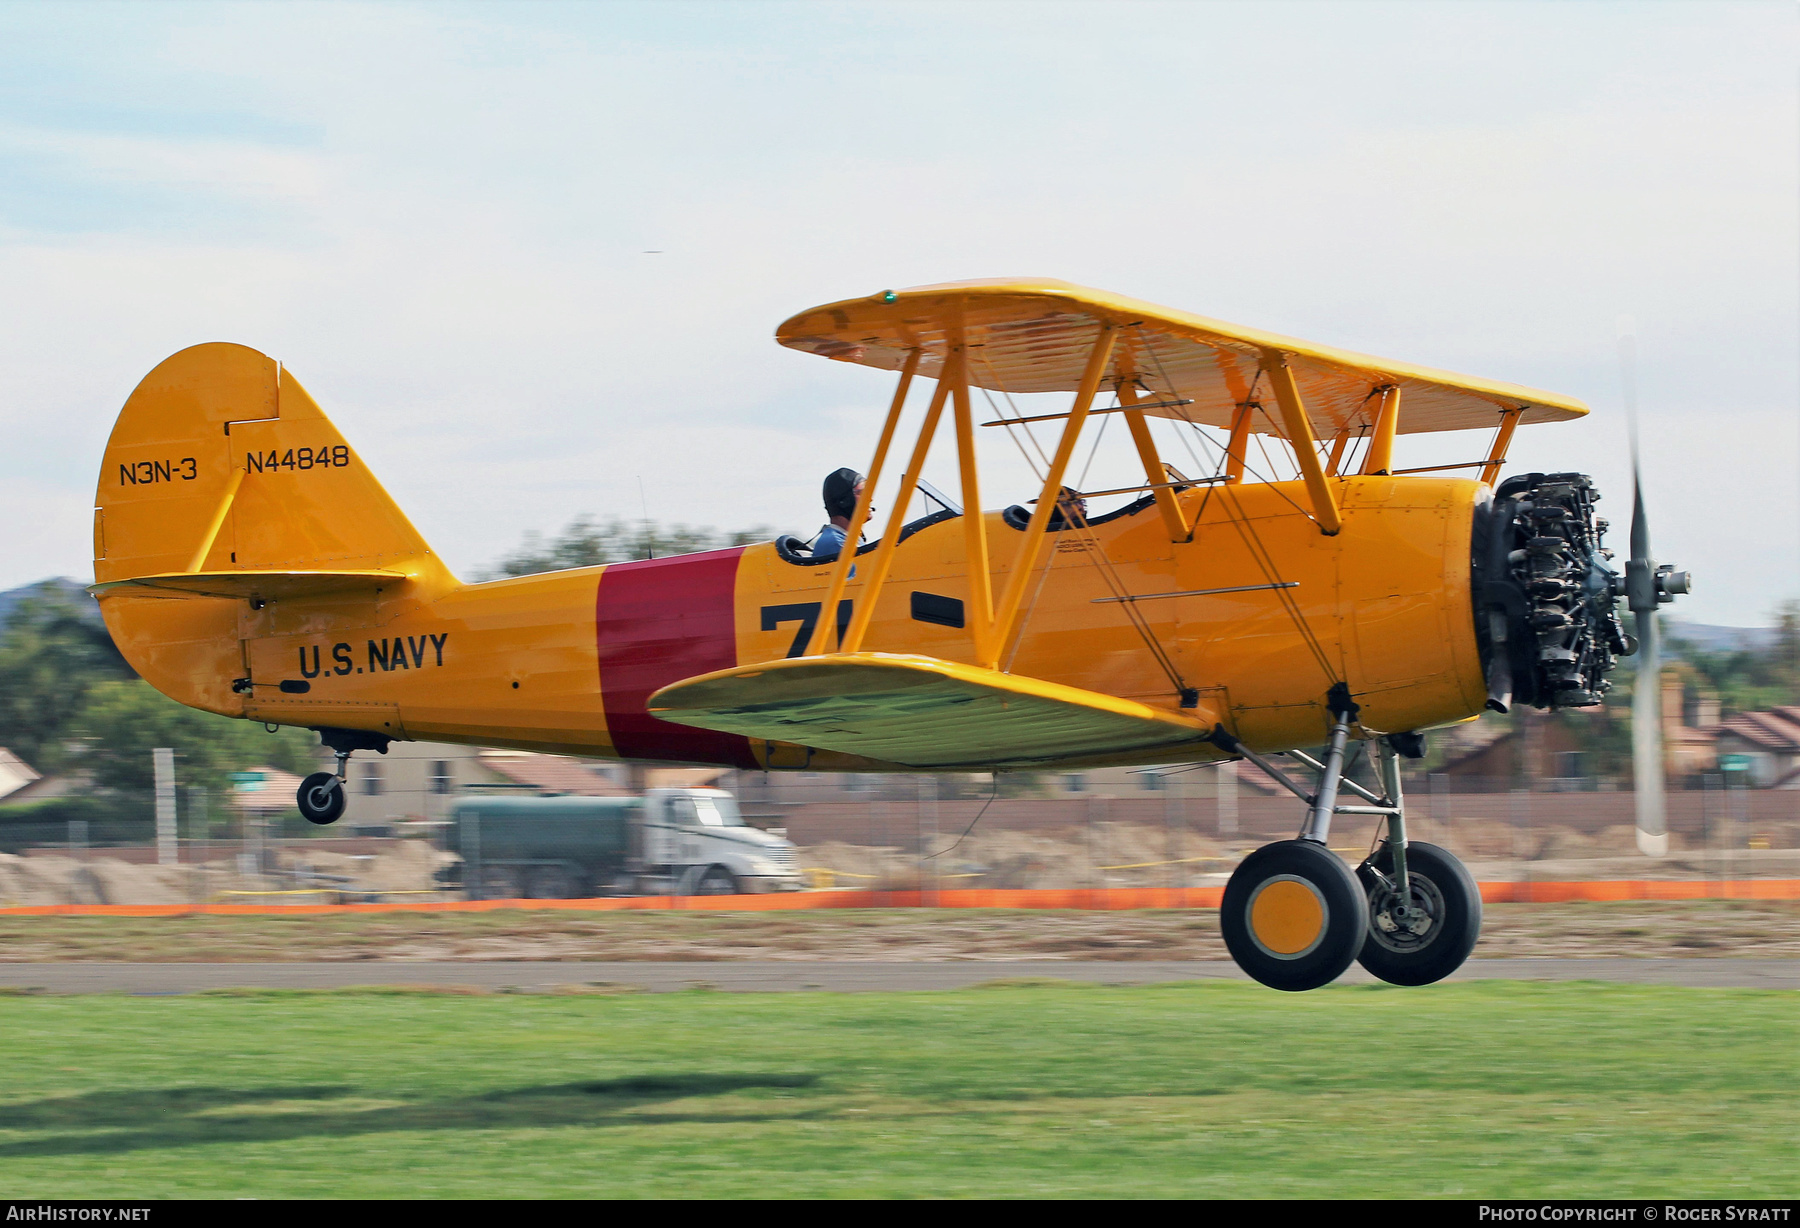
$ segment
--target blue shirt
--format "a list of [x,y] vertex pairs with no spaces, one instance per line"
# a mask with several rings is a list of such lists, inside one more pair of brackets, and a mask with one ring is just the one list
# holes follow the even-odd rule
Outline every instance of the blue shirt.
[[846,530],[828,522],[820,531],[813,543],[812,554],[814,558],[829,558],[837,556],[841,552],[846,536]]
[[[827,522],[815,539],[812,548],[812,556],[817,559],[834,558],[841,553],[846,536],[846,529]],[[857,569],[853,566],[850,572],[850,578],[854,578]]]

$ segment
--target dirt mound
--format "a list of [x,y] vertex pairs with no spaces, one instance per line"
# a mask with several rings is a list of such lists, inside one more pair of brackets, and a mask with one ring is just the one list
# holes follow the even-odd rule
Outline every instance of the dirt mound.
[[267,850],[260,871],[249,853],[216,856],[205,862],[168,866],[130,862],[96,850],[83,858],[54,854],[27,856],[0,854],[0,907],[85,904],[171,905],[205,902],[316,903],[334,901],[345,895],[378,899],[450,899],[435,878],[437,870],[456,859],[420,840],[397,840],[377,854],[351,855],[296,847]]
[[931,856],[921,856],[920,848],[863,845],[831,840],[800,849],[800,864],[812,872],[816,885],[900,890],[933,884],[939,887],[1030,888],[1050,887],[1204,885],[1236,864],[1243,852],[1191,831],[1169,832],[1166,828],[1126,823],[1097,823],[1079,841],[1012,829],[978,830],[958,841],[959,832],[942,834],[931,842]]
[[68,856],[21,856],[0,854],[0,906],[35,906],[69,904],[171,904],[191,901],[193,868],[136,865],[100,857],[83,860]]

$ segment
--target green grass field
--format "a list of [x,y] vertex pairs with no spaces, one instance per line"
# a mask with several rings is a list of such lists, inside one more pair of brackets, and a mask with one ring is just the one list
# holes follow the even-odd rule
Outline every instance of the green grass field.
[[142,997],[0,998],[0,1026],[11,1073],[0,1105],[0,1184],[11,1197],[1004,1196],[1794,1196],[1793,1142],[1800,1129],[1800,994],[1612,985],[1470,982],[1413,990],[1353,986],[1289,996],[1234,982],[1109,989],[1046,983],[915,994],[664,994],[478,995],[382,991]]

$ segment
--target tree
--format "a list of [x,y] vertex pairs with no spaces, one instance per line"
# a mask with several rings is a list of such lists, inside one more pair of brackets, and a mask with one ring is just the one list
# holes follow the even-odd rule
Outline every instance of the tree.
[[[302,775],[316,767],[315,735],[306,730],[284,727],[271,734],[258,724],[194,709],[163,696],[141,680],[96,683],[76,723],[83,749],[78,764],[90,774],[92,790],[113,796],[132,815],[147,818],[153,813],[154,789],[153,748],[168,747],[176,751],[176,782],[183,790],[199,787],[217,799],[231,790],[228,773],[268,766]],[[223,814],[224,807],[213,805],[208,813]]]
[[94,685],[134,679],[137,675],[124,660],[85,594],[74,599],[57,591],[50,581],[17,603],[0,634],[0,743],[42,772],[55,771],[66,765],[70,753],[66,740]]
[[747,544],[772,538],[772,531],[762,527],[725,534],[708,527],[681,525],[660,526],[648,521],[629,521],[613,516],[600,521],[589,514],[575,518],[561,533],[548,540],[535,531],[527,532],[519,549],[503,557],[482,575],[487,579],[511,577],[646,558],[674,555]]
[[1671,636],[1670,653],[1686,660],[1700,676],[1706,686],[1719,694],[1722,709],[1726,715],[1800,702],[1800,601],[1786,601],[1777,607],[1773,642],[1766,647],[1709,651]]

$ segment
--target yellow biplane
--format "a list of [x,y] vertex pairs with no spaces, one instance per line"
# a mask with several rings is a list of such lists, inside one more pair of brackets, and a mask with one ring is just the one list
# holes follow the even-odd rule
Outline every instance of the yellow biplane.
[[[1625,585],[1607,565],[1591,482],[1576,473],[1497,478],[1516,427],[1585,414],[1570,398],[1336,350],[1054,281],[980,281],[894,291],[813,308],[779,327],[781,345],[899,375],[846,541],[859,544],[884,480],[895,511],[873,542],[820,558],[797,539],[467,585],[450,574],[293,375],[256,350],[223,343],[185,349],[151,371],[125,404],[108,445],[95,504],[95,591],[118,646],[143,677],[177,701],[232,717],[316,729],[339,761],[301,786],[300,808],[317,823],[341,815],[348,755],[411,738],[760,770],[997,771],[1251,759],[1303,800],[1299,837],[1255,851],[1229,881],[1221,924],[1235,959],[1261,982],[1290,990],[1326,984],[1356,959],[1387,981],[1423,985],[1460,966],[1480,929],[1480,897],[1466,870],[1444,850],[1406,839],[1398,757],[1419,755],[1422,731],[1521,703],[1552,707],[1598,703],[1615,656],[1633,648],[1614,611]],[[1083,431],[1111,414],[1124,420],[1143,480],[1105,492],[1068,490]],[[1041,485],[1031,503],[982,512],[977,439],[1029,436]],[[1397,434],[1492,428],[1487,454],[1420,470],[1392,467]],[[928,454],[940,435],[955,448],[961,497],[908,522]],[[1379,852],[1353,872],[1324,845],[1336,813],[1385,821]],[[1207,471],[1184,475],[1159,452],[1157,434],[1174,432]],[[910,450],[900,432],[915,381],[935,381],[922,412]],[[1366,741],[1377,772],[1367,785],[1343,772],[1351,741]],[[1014,397],[1071,392],[1066,409],[1025,414]],[[1682,581],[1649,566],[1651,609]],[[1089,518],[1077,496],[1127,500]],[[971,390],[1004,403],[978,415]]]

